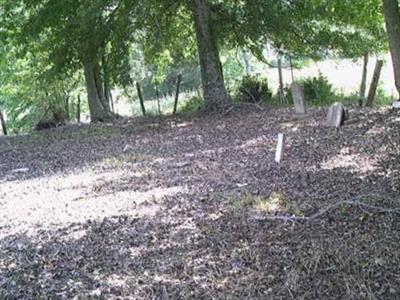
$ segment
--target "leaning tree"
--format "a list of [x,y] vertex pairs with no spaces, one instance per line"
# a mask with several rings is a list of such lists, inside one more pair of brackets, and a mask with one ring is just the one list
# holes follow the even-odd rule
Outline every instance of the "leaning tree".
[[390,47],[390,51],[391,53],[394,71],[396,89],[400,95],[400,17],[399,4],[398,0],[383,0],[383,10],[385,18]]
[[329,54],[338,54],[350,57],[361,57],[367,49],[375,51],[382,35],[382,21],[379,17],[379,0],[355,1],[324,0],[290,1],[262,0],[228,1],[200,0],[174,1],[149,0],[141,4],[146,19],[140,23],[143,32],[145,52],[149,60],[164,56],[160,54],[181,52],[182,56],[197,53],[201,69],[205,102],[210,109],[221,109],[231,102],[225,88],[219,54],[221,48],[248,48],[259,60],[264,60],[263,51],[266,45],[278,45],[281,51],[295,55],[317,57],[323,57]]

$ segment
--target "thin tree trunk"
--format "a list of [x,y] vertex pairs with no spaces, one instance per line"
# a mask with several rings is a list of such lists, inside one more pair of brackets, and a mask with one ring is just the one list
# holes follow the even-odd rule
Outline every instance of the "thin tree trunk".
[[[114,113],[111,91],[110,76],[109,74],[108,65],[105,55],[103,53],[101,61],[103,77],[103,92],[104,94],[103,103],[107,110],[108,108],[110,112]],[[99,74],[100,77],[100,71],[98,74]]]
[[368,70],[369,54],[367,50],[364,55],[364,60],[363,67],[362,78],[360,88],[360,92],[359,96],[360,102],[360,107],[361,105],[362,107],[366,100],[366,90],[367,78]]
[[138,95],[140,103],[143,116],[147,115],[146,114],[146,111],[144,103],[144,101],[141,90],[139,82],[137,82],[136,85]]
[[400,95],[400,18],[399,5],[398,0],[383,0],[383,9],[385,17],[386,26],[389,39],[390,50],[393,64],[396,89]]
[[111,90],[110,88],[109,93],[109,97],[108,95],[109,102],[111,106],[111,110],[114,115],[115,113],[114,101]]
[[160,101],[160,97],[159,93],[158,86],[156,86],[156,95],[158,110],[158,115],[161,116],[161,110]]
[[233,102],[228,94],[224,84],[222,71],[220,66],[219,53],[215,37],[213,35],[212,24],[210,18],[210,13],[208,0],[191,0],[191,6],[193,19],[197,42],[199,59],[201,71],[204,96],[205,101],[208,109],[213,110],[220,110],[225,108]]
[[375,99],[376,92],[379,84],[379,81],[381,73],[383,67],[384,61],[378,59],[376,65],[372,81],[369,92],[366,104],[367,107],[371,107],[372,106]]
[[2,128],[3,133],[6,137],[8,134],[6,124],[4,116],[2,111],[0,109],[0,121]]
[[284,101],[284,85],[283,80],[282,63],[282,56],[280,52],[278,55],[278,64],[279,82],[279,90],[278,92],[281,105],[283,105]]
[[77,122],[80,123],[81,123],[81,100],[80,95],[78,95],[77,110]]
[[173,115],[176,115],[177,111],[178,105],[179,96],[181,83],[182,79],[182,75],[180,74],[179,73],[177,80],[176,92],[175,97],[173,113]]
[[70,103],[69,99],[70,100],[68,95],[65,94],[65,108],[66,120],[69,121],[70,121],[70,109],[69,105]]
[[[99,63],[95,61],[93,65],[93,69],[95,81],[99,97],[100,100],[104,109],[108,115],[112,116],[111,108],[109,98],[109,82],[105,83],[109,79],[105,79],[104,73],[102,76],[101,67]],[[103,68],[107,68],[104,65]],[[106,89],[104,88],[107,87]]]
[[86,60],[84,64],[84,73],[85,77],[89,108],[91,120],[93,122],[102,122],[111,119],[112,115],[108,109],[104,105],[104,99],[101,99],[104,97],[103,90],[100,83],[101,83],[100,78],[98,72],[97,74],[98,69],[92,61]]

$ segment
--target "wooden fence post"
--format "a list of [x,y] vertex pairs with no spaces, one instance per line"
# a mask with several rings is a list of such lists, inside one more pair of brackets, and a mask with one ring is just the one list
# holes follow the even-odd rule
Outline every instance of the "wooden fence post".
[[77,122],[80,123],[81,123],[81,100],[80,95],[78,95],[77,108]]
[[177,80],[177,84],[175,98],[174,106],[173,115],[176,115],[177,111],[179,96],[181,83],[182,79],[182,75],[180,74],[179,73]]
[[138,95],[140,102],[141,107],[143,116],[147,115],[146,114],[145,105],[144,107],[144,102],[140,86],[139,82],[136,82],[136,84]]
[[161,116],[161,112],[160,101],[160,97],[159,93],[158,86],[156,86],[156,95],[158,110],[158,115]]
[[384,61],[378,59],[376,63],[376,65],[372,81],[367,99],[366,105],[367,107],[371,107],[372,106],[375,99],[376,93],[379,83],[379,81],[381,73],[383,67]]

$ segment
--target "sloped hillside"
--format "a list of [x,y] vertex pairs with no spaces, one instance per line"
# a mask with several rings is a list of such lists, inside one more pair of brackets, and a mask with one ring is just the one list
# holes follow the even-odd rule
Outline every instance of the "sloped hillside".
[[[313,109],[305,120],[295,120],[288,110],[246,110],[193,119],[140,119],[124,121],[117,124],[70,127],[24,136],[0,139],[0,299],[396,299],[400,297],[400,112],[387,109],[352,111],[350,120],[340,131],[324,127],[325,109]],[[274,162],[276,138],[281,131],[286,135],[284,161],[279,165]]]

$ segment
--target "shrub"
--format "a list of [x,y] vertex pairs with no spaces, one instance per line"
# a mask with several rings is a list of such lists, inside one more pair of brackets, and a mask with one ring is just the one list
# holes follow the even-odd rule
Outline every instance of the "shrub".
[[386,106],[391,105],[394,100],[394,97],[387,94],[383,86],[381,84],[378,88],[376,93],[374,105],[377,106]]
[[[336,94],[332,84],[330,84],[326,77],[321,74],[317,77],[307,78],[300,80],[300,84],[304,87],[304,95],[306,103],[310,105],[327,105],[333,103],[338,100],[341,96]],[[293,98],[290,86],[286,86],[284,89],[286,99],[288,103],[293,103]]]
[[332,86],[329,82],[326,77],[321,74],[317,77],[309,78],[302,80],[302,84],[304,88],[304,92],[305,98],[310,104],[327,104],[331,103],[335,101],[335,93]]
[[270,102],[272,98],[272,92],[271,92],[266,79],[261,78],[254,76],[244,76],[241,81],[239,85],[237,94],[236,99],[241,102],[256,103],[265,102]]
[[204,100],[197,96],[193,96],[182,105],[179,110],[181,111],[179,112],[185,113],[192,114],[197,112],[202,109],[204,105]]

